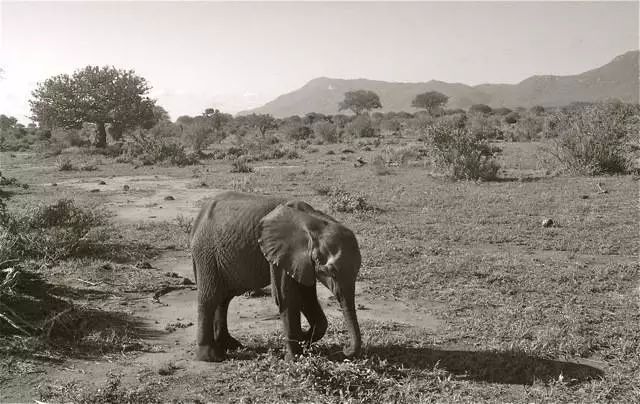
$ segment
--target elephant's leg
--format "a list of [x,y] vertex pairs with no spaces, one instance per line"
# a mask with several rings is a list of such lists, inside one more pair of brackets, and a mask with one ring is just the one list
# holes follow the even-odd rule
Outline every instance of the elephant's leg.
[[214,319],[214,338],[221,347],[226,350],[234,350],[242,347],[242,344],[234,338],[229,335],[227,324],[227,317],[228,307],[234,296],[231,296],[224,299],[216,308]]
[[196,356],[198,360],[215,362],[224,360],[225,356],[224,349],[214,338],[214,315],[220,300],[214,296],[206,297],[198,296],[198,314],[197,347]]
[[300,285],[299,287],[301,292],[302,306],[302,311],[309,323],[310,329],[302,334],[302,341],[307,342],[315,342],[323,337],[327,329],[328,325],[326,317],[317,299],[316,285],[309,287]]
[[286,272],[272,265],[271,269],[272,287],[273,294],[278,306],[286,341],[285,345],[286,349],[285,359],[289,360],[302,352],[299,342],[302,338],[302,334],[300,321],[301,297],[299,286],[296,281],[286,274]]

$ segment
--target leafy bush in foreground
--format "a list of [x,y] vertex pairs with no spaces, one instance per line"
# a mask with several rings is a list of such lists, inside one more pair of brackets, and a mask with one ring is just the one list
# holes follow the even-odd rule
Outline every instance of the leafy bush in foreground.
[[484,134],[480,132],[473,133],[467,126],[466,120],[440,118],[426,125],[422,138],[427,144],[435,164],[455,179],[486,180],[495,180],[500,167],[494,158],[494,152]]
[[74,255],[81,250],[99,242],[99,235],[90,231],[99,226],[103,226],[108,222],[105,212],[78,206],[72,200],[62,199],[52,204],[38,206],[23,212],[13,214],[5,213],[0,219],[0,262],[8,261],[13,259],[42,258],[59,259]]
[[546,148],[546,152],[558,163],[563,170],[571,173],[591,175],[624,173],[630,170],[634,143],[637,148],[637,137],[640,130],[640,109],[638,105],[625,104],[616,102],[587,105],[557,113],[549,125],[551,139],[551,147]]

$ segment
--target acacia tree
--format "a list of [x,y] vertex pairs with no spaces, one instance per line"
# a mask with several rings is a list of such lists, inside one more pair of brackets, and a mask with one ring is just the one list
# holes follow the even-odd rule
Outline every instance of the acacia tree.
[[372,109],[383,108],[378,95],[375,92],[367,90],[358,90],[354,91],[345,92],[345,97],[343,101],[339,103],[339,111],[350,110],[358,115],[364,111],[369,111]]
[[97,133],[95,143],[96,147],[106,147],[106,124],[114,129],[110,132],[117,138],[126,130],[138,127],[151,128],[156,122],[155,101],[146,96],[151,88],[144,78],[139,76],[132,70],[125,70],[108,67],[88,66],[74,72],[71,76],[64,74],[54,76],[38,84],[32,95],[30,102],[32,117],[40,126],[46,128],[61,127],[69,129],[80,129],[83,123],[92,123],[96,125]]
[[272,116],[268,114],[251,114],[243,116],[236,118],[236,119],[241,126],[243,125],[249,127],[257,129],[261,136],[264,137],[267,131],[273,129],[277,129],[278,125],[276,119]]
[[443,107],[448,101],[449,97],[444,94],[436,91],[430,91],[416,95],[412,102],[412,107],[428,110],[427,111],[431,114],[437,109]]

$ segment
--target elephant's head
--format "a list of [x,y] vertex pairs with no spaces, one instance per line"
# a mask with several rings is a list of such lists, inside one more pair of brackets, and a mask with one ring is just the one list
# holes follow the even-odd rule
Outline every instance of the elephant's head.
[[270,264],[279,266],[302,285],[313,286],[317,279],[330,289],[340,303],[351,340],[350,345],[344,349],[345,356],[351,357],[358,354],[361,346],[361,337],[355,307],[355,282],[361,263],[361,256],[355,235],[347,228],[329,216],[314,209],[304,202],[294,201],[279,206],[260,220],[262,225],[260,244],[263,253]]

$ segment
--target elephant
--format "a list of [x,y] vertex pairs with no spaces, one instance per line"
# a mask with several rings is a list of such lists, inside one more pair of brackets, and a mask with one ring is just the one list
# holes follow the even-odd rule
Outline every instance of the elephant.
[[[358,356],[361,346],[361,335],[356,313],[355,296],[355,283],[361,263],[361,256],[357,240],[353,232],[333,218],[317,210],[301,200],[230,191],[226,191],[214,197],[203,206],[193,224],[190,237],[194,275],[197,287],[197,334],[196,359],[204,361],[223,361],[227,351],[243,346],[227,331],[227,310],[232,297],[271,285],[272,294],[278,307],[285,336],[285,359],[291,359],[302,352],[301,343],[315,342],[324,336],[328,325],[326,317],[318,301],[316,289],[316,279],[333,293],[341,307],[351,341],[342,350],[346,357]],[[300,313],[305,316],[310,326],[308,330],[302,331]]]

